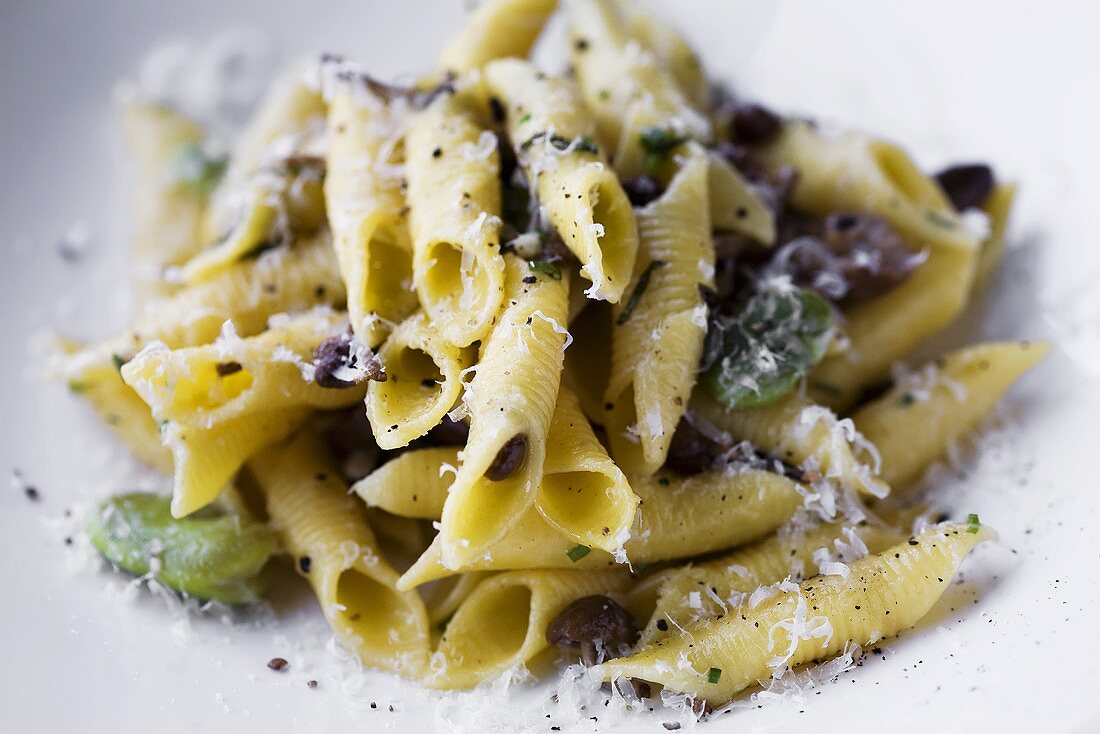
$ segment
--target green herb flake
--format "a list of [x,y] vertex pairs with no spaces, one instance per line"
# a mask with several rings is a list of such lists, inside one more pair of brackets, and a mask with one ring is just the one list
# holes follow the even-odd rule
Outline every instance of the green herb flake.
[[653,260],[646,268],[639,277],[638,281],[622,310],[615,323],[620,326],[625,324],[629,319],[636,308],[642,296],[648,287],[653,271],[658,268],[667,265],[667,262],[659,260]]
[[522,115],[519,120],[519,124],[524,124],[528,122],[532,119],[532,114],[528,112]]
[[944,216],[933,210],[926,210],[924,214],[924,218],[931,223],[943,229],[955,229],[957,225],[954,221]]
[[605,101],[609,100],[611,95],[609,90],[605,89],[601,89],[598,93],[599,100]]
[[656,126],[644,127],[639,137],[639,144],[646,153],[645,162],[645,168],[648,174],[655,175],[662,164],[673,150],[690,138],[686,136],[675,135],[670,129]]
[[205,151],[202,144],[196,142],[184,145],[177,154],[174,163],[175,178],[179,183],[205,195],[209,193],[218,183],[224,175],[228,164],[228,158],[224,156],[209,156]]
[[590,547],[579,544],[568,550],[566,554],[573,563],[576,563],[592,552]]
[[972,513],[968,515],[967,522],[967,532],[970,533],[975,534],[979,531],[981,524],[978,515]]
[[91,386],[91,384],[86,382],[75,380],[71,380],[67,382],[67,389],[76,395],[87,391]]
[[903,406],[910,406],[916,402],[916,397],[911,393],[907,392],[899,398],[899,403]]
[[712,324],[718,342],[719,356],[702,377],[702,383],[715,400],[730,409],[757,408],[772,404],[790,392],[824,356],[835,332],[836,318],[830,304],[815,292],[782,284],[766,285],[750,297],[736,314],[719,319]]
[[543,261],[528,261],[528,266],[531,271],[545,275],[554,280],[562,280],[562,275],[560,270],[554,263]]
[[707,673],[707,679],[710,684],[718,684],[721,678],[722,674],[722,669],[714,667],[710,667]]

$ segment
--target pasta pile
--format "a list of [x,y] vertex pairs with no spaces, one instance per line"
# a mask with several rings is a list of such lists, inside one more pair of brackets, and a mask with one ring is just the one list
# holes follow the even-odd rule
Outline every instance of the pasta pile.
[[569,69],[564,75],[545,72],[526,59],[557,4],[552,0],[484,0],[442,54],[438,68],[410,88],[384,84],[336,56],[296,67],[275,84],[228,157],[213,156],[201,126],[155,101],[133,100],[124,113],[138,174],[134,255],[141,310],[132,328],[98,345],[70,345],[66,378],[142,460],[171,477],[171,500],[130,495],[106,501],[88,521],[92,543],[114,563],[188,594],[235,604],[257,599],[281,552],[311,586],[334,633],[367,664],[439,688],[466,688],[562,651],[591,665],[591,676],[645,693],[644,681],[716,707],[783,672],[907,630],[934,605],[973,546],[995,536],[976,518],[937,525],[909,488],[989,413],[1003,394],[1048,351],[1044,343],[1006,342],[970,346],[911,372],[891,369],[955,318],[997,263],[1014,190],[979,165],[927,176],[898,147],[857,134],[833,136],[713,88],[692,49],[675,32],[623,2],[572,0],[561,9],[569,25]]

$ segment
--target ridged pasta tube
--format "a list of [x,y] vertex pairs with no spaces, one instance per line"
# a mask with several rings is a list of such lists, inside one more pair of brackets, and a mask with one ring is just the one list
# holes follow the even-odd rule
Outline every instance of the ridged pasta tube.
[[425,110],[412,116],[406,140],[409,222],[414,251],[414,279],[421,304],[440,333],[451,343],[463,348],[485,337],[496,317],[504,297],[504,261],[499,249],[501,220],[500,164],[495,135],[480,124],[475,106],[467,93],[442,94]]
[[448,624],[431,662],[431,672],[423,682],[430,687],[453,689],[471,688],[481,682],[512,668],[525,664],[549,647],[546,628],[573,601],[590,595],[614,593],[624,590],[630,580],[626,571],[527,570],[502,573],[483,580],[461,604]]
[[486,0],[478,4],[459,32],[441,52],[440,67],[461,76],[495,59],[510,57],[526,58],[547,20],[557,6],[556,0]]
[[[691,405],[697,416],[717,430],[727,433],[733,442],[747,440],[760,450],[792,464],[816,470],[825,478],[836,479],[846,488],[879,497],[886,496],[890,486],[875,475],[879,462],[849,421],[840,421],[832,411],[813,403],[797,392],[792,392],[777,402],[761,408],[729,410],[704,396],[698,396]],[[861,448],[868,454],[866,463],[856,456],[854,448]]]
[[990,529],[949,525],[931,528],[915,538],[851,564],[849,576],[817,576],[797,585],[786,583],[756,606],[746,603],[721,619],[691,625],[684,634],[660,640],[628,657],[611,660],[593,669],[593,674],[606,680],[626,677],[662,684],[666,689],[687,693],[714,705],[722,705],[745,688],[770,677],[775,670],[832,657],[852,643],[867,645],[910,628],[928,613],[946,589],[959,566],[976,544],[996,537]]
[[[802,532],[786,532],[782,529],[776,534],[719,558],[670,570],[662,577],[657,594],[655,609],[639,641],[640,646],[647,645],[701,620],[718,617],[739,606],[744,598],[760,587],[777,583],[792,575],[803,576],[802,568],[814,569],[807,575],[816,575],[815,555],[824,549],[828,556],[880,552],[904,539],[902,533],[891,528],[865,522],[854,527],[840,523],[821,525]],[[837,554],[840,548],[847,552]]]
[[707,208],[707,155],[693,144],[691,157],[685,161],[663,196],[637,212],[641,246],[626,301],[613,308],[611,375],[604,397],[604,422],[616,462],[631,474],[651,474],[665,463],[673,433],[683,415],[694,386],[706,332],[706,309],[699,286],[714,286],[714,254]]
[[629,536],[638,501],[625,476],[597,439],[572,390],[562,384],[549,430],[543,476],[536,500],[536,508],[545,520],[576,543],[614,553]]
[[445,562],[454,568],[469,563],[504,536],[534,504],[541,480],[546,452],[546,438],[559,388],[565,348],[569,277],[556,280],[544,275],[535,276],[535,283],[524,282],[533,276],[520,259],[508,255],[506,273],[506,304],[498,322],[482,346],[480,359],[463,401],[470,416],[469,438],[442,514],[441,543]]
[[378,354],[386,369],[387,379],[383,382],[372,382],[368,388],[366,402],[367,416],[379,447],[385,449],[398,448],[425,434],[440,422],[459,400],[463,391],[462,373],[475,362],[474,348],[460,348],[447,341],[424,312],[418,312],[401,323],[384,342]]
[[461,449],[453,447],[433,447],[406,451],[377,468],[353,486],[353,490],[371,507],[376,507],[397,516],[431,520],[437,520],[441,517],[449,483],[445,475],[445,469],[455,470],[459,463],[458,455]]
[[414,679],[424,672],[428,656],[429,637],[427,614],[419,595],[395,590],[396,572],[386,563],[358,502],[349,496],[338,467],[315,436],[305,431],[285,444],[273,446],[254,457],[247,465],[263,494],[270,519],[295,561],[295,567],[312,586],[327,622],[344,643],[356,652],[364,664]]
[[389,330],[415,310],[417,301],[413,285],[412,253],[407,224],[400,169],[404,161],[403,139],[406,111],[396,102],[391,104],[364,87],[356,87],[354,79],[339,82],[331,94],[328,121],[330,134],[324,192],[334,247],[348,295],[348,310],[355,333],[371,349],[379,345]]
[[706,75],[698,55],[684,37],[672,27],[660,21],[650,14],[633,7],[627,7],[625,14],[630,35],[655,54],[668,69],[680,89],[696,109],[706,109],[711,103],[711,84]]
[[[682,478],[667,473],[645,478],[630,478],[631,487],[641,500],[630,539],[624,545],[625,555],[632,563],[649,563],[684,558],[734,547],[761,538],[781,526],[804,501],[795,483],[780,474],[732,467],[727,471],[715,471]],[[535,568],[601,568],[615,565],[618,561],[611,554],[579,545],[548,524],[536,511],[528,512],[497,545],[456,570],[443,565],[441,542],[438,536],[420,559],[402,577],[399,588],[410,588],[460,571]],[[434,491],[445,492],[445,482],[439,482]]]
[[182,265],[203,246],[202,225],[208,194],[202,181],[189,181],[182,174],[183,157],[190,152],[200,152],[205,133],[200,126],[167,107],[140,100],[127,102],[122,111],[125,135],[135,179],[133,187],[133,255],[138,301],[144,303],[170,294],[177,288],[164,279],[166,267]]
[[594,299],[618,302],[631,276],[638,248],[638,231],[630,202],[614,172],[609,168],[594,138],[594,124],[582,105],[573,84],[566,79],[542,74],[532,64],[512,58],[492,62],[483,70],[487,87],[505,105],[507,130],[529,184],[547,218],[565,244],[581,262],[581,274],[593,283],[586,293]]
[[986,282],[997,268],[1003,252],[1007,228],[1017,188],[1015,182],[996,185],[982,206],[983,210],[989,218],[990,230],[989,236],[982,244],[978,260],[975,284],[979,285]]
[[1045,342],[1000,342],[975,345],[949,354],[940,362],[928,365],[857,411],[852,418],[860,432],[877,447],[882,459],[882,478],[893,486],[903,486],[915,480],[931,464],[945,456],[950,447],[978,426],[1017,380],[1049,353],[1050,345]]
[[223,338],[214,344],[171,350],[158,342],[150,345],[122,367],[123,380],[148,404],[174,457],[175,475],[172,510],[177,518],[188,514],[213,501],[224,485],[254,451],[287,436],[308,415],[309,409],[348,407],[364,397],[365,387],[340,390],[322,388],[304,375],[317,346],[342,328],[343,319],[330,310],[283,320],[261,335],[244,339]]

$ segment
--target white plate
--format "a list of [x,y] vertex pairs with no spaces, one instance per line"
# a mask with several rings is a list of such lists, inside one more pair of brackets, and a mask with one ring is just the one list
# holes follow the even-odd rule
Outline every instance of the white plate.
[[[844,732],[885,721],[895,731],[1085,731],[1098,724],[1097,570],[1097,409],[1100,405],[1100,252],[1093,210],[1100,199],[1097,100],[1087,72],[1098,68],[1095,10],[1049,16],[1032,3],[750,3],[666,2],[661,11],[696,41],[710,70],[776,107],[877,131],[908,146],[928,168],[956,160],[984,159],[1023,184],[1002,275],[942,345],[979,338],[1053,337],[1056,353],[1013,393],[1004,410],[1008,425],[988,435],[980,459],[967,452],[963,476],[945,471],[940,496],[956,512],[975,512],[1002,532],[1003,546],[982,548],[918,632],[888,642],[861,667],[807,696],[736,713],[706,727],[707,731],[780,730],[812,723],[817,732]],[[31,335],[48,326],[81,337],[104,336],[125,320],[125,207],[119,135],[109,100],[114,82],[133,72],[150,45],[167,36],[201,40],[226,27],[252,27],[271,36],[282,59],[317,50],[345,51],[382,77],[424,69],[462,14],[459,2],[299,2],[267,0],[81,3],[5,3],[0,12],[0,154],[5,180],[2,197],[3,401],[0,466],[19,469],[42,493],[34,504],[15,486],[0,493],[0,706],[7,731],[177,731],[389,728],[449,730],[468,698],[437,707],[433,696],[332,660],[322,623],[299,586],[282,589],[272,624],[227,626],[215,617],[189,618],[144,592],[123,601],[125,583],[62,542],[75,524],[62,516],[110,490],[141,482],[94,421],[61,387],[26,378],[39,366],[25,348]],[[479,715],[508,729],[542,731],[579,717],[532,691],[519,704],[487,697]],[[87,226],[89,251],[80,265],[61,261],[54,244],[74,223]],[[661,712],[633,721],[631,729],[657,730],[673,716]],[[291,660],[289,672],[273,673],[264,665],[275,654]],[[608,731],[608,722],[590,723],[585,711],[578,730]]]

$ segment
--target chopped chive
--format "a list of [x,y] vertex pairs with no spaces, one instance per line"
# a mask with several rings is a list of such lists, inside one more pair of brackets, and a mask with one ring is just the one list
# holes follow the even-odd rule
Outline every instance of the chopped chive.
[[710,667],[707,673],[707,679],[710,684],[717,684],[720,680],[722,675],[722,671],[720,668]]
[[667,262],[659,260],[653,260],[646,268],[639,277],[638,282],[627,301],[621,313],[616,320],[616,324],[621,326],[628,320],[637,306],[641,297],[648,287],[652,272],[657,268],[668,264]]
[[72,392],[77,394],[82,393],[89,389],[90,385],[89,383],[75,380],[70,380],[67,384],[68,389]]
[[543,274],[554,280],[562,280],[562,275],[560,270],[554,263],[543,261],[528,261],[528,266],[531,271]]
[[978,514],[968,514],[967,523],[967,533],[977,533],[981,526]]
[[610,97],[610,91],[606,89],[601,89],[598,93],[599,100],[607,101]]
[[924,215],[925,219],[936,226],[946,229],[955,229],[956,225],[955,222],[947,218],[932,210],[927,210]]
[[202,194],[207,194],[214,188],[224,175],[228,165],[228,158],[224,156],[209,156],[201,143],[189,143],[181,147],[176,156],[174,163],[175,175],[178,182]]
[[521,124],[525,123],[531,120],[532,116],[529,112],[521,116],[522,117],[518,120]]
[[573,563],[576,563],[590,553],[591,548],[578,544],[565,553]]
[[689,139],[685,136],[677,135],[667,128],[652,126],[643,129],[639,137],[639,144],[646,153],[645,162],[646,172],[654,176],[670,152]]

